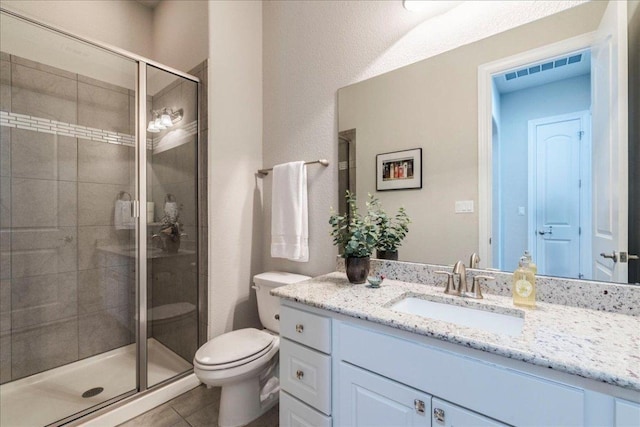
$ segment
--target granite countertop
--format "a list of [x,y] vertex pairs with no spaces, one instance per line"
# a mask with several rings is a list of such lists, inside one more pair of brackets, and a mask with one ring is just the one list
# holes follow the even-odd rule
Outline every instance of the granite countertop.
[[[314,307],[366,320],[426,336],[569,373],[630,389],[640,391],[640,318],[634,316],[539,302],[534,309],[515,307],[510,297],[486,294],[482,301],[443,294],[443,287],[385,279],[379,289],[349,283],[344,273],[335,272],[299,283],[276,288],[271,291],[272,295]],[[404,298],[413,296],[439,302],[445,302],[482,309],[493,312],[524,316],[524,325],[521,334],[514,336],[494,334],[482,330],[395,311],[388,307]]]

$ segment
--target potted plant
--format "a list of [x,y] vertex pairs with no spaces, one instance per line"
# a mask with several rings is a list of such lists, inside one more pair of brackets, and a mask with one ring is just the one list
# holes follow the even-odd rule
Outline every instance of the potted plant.
[[332,227],[333,244],[339,247],[345,260],[346,272],[350,282],[356,284],[365,283],[369,272],[370,257],[378,240],[377,225],[373,216],[370,211],[371,203],[375,199],[369,194],[370,200],[366,203],[367,209],[367,214],[363,216],[358,211],[355,195],[347,190],[346,195],[348,213],[341,215],[333,211],[328,222]]
[[408,225],[411,221],[405,211],[404,207],[400,207],[396,215],[392,218],[386,213],[377,199],[372,199],[372,209],[378,229],[378,239],[376,245],[376,257],[379,259],[398,260],[398,249],[401,245],[408,232]]

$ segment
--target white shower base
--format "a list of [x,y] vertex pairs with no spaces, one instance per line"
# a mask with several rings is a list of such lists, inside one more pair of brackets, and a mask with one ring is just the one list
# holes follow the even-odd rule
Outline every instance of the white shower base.
[[[111,351],[0,386],[0,426],[44,426],[117,396],[136,389],[136,352],[135,343]],[[151,386],[191,369],[192,365],[174,353],[152,337],[148,342],[148,382]],[[105,390],[93,397],[83,398],[82,393],[95,387],[101,387]]]

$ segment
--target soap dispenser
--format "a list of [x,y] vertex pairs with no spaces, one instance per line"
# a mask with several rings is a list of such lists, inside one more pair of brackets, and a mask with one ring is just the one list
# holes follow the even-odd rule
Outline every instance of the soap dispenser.
[[537,273],[537,265],[533,262],[532,257],[528,250],[525,250],[524,255],[525,258],[526,256],[529,266],[529,267],[532,271],[534,275],[534,277]]
[[535,307],[536,298],[535,283],[535,276],[529,265],[526,255],[520,258],[519,266],[513,274],[513,301],[515,305],[529,307]]

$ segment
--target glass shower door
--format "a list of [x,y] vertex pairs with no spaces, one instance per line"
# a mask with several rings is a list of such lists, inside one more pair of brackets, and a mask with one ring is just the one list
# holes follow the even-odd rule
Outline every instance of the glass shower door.
[[2,13],[0,44],[1,87],[0,106],[0,253],[0,425],[46,425],[135,392],[137,388],[136,365],[136,233],[137,220],[132,216],[136,188],[135,87],[137,76],[137,62],[6,14]]
[[192,363],[198,343],[198,300],[198,219],[197,196],[198,114],[197,83],[152,66],[146,66],[147,84],[147,126],[146,175],[148,239],[147,244],[147,286],[147,382],[150,387],[192,370]]

